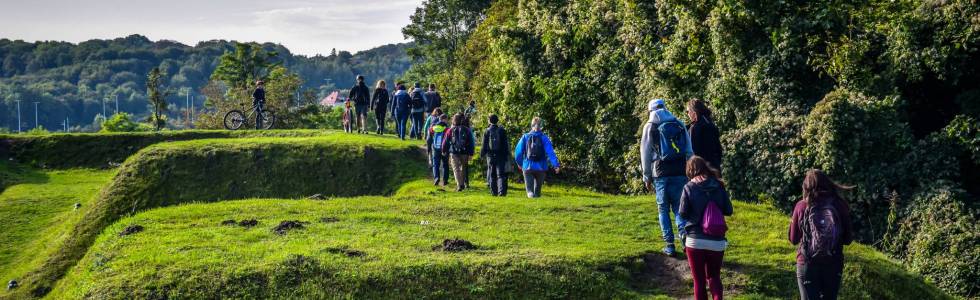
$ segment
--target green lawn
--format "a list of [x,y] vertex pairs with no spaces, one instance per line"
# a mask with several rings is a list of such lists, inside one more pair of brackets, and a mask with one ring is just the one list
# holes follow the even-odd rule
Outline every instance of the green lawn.
[[[82,170],[37,171],[3,162],[0,167],[5,172],[17,172],[15,180],[0,195],[0,227],[3,231],[0,237],[0,277],[4,283],[11,279],[18,278],[27,272],[38,267],[46,256],[63,240],[73,226],[77,223],[97,194],[99,189],[112,178],[114,170]],[[75,202],[82,204],[79,210],[74,209]]]
[[[690,284],[684,258],[667,258],[657,253],[661,247],[654,197],[599,194],[580,187],[546,186],[544,199],[524,199],[521,185],[514,184],[509,198],[490,198],[476,177],[472,181],[476,188],[464,193],[448,192],[428,184],[417,143],[363,135],[333,134],[319,137],[210,139],[156,144],[138,152],[116,170],[36,170],[8,163],[0,167],[0,229],[0,274],[4,280],[19,279],[24,286],[14,291],[0,290],[0,299],[20,299],[47,293],[49,299],[273,298],[284,299],[372,298],[665,298],[690,296]],[[785,241],[788,218],[770,206],[737,202],[734,216],[729,219],[731,248],[726,252],[724,278],[728,295],[747,299],[782,299],[795,297],[794,248]],[[946,299],[945,294],[867,245],[851,245],[846,250],[848,259],[843,299]],[[472,241],[478,248],[458,253],[434,251],[433,247],[452,237]],[[286,219],[305,222],[305,228],[277,235],[272,228]],[[257,226],[250,228],[220,224],[226,220],[257,219]],[[146,230],[125,237],[118,234],[129,225],[142,225]],[[294,200],[316,193],[326,195],[328,200]],[[71,206],[77,202],[83,206],[77,211]],[[235,200],[258,197],[285,198]]]
[[[681,287],[665,287],[651,277],[643,259],[661,248],[655,215],[656,207],[651,196],[632,197],[604,195],[577,188],[547,187],[544,199],[528,200],[516,188],[508,198],[490,198],[482,187],[465,193],[446,192],[419,181],[408,184],[392,197],[335,198],[323,201],[272,199],[233,201],[210,204],[191,204],[152,210],[120,221],[109,227],[51,296],[55,299],[70,298],[124,299],[129,298],[325,298],[652,298],[690,294],[687,282]],[[735,216],[731,218],[731,247],[726,256],[726,286],[741,298],[790,298],[796,294],[792,248],[785,240],[786,218],[768,207],[737,202]],[[865,246],[855,245],[847,248],[850,260],[844,296],[849,299],[942,298],[942,293],[903,271],[898,265]],[[479,246],[476,250],[457,253],[435,251],[431,248],[448,238],[463,238]],[[285,219],[309,222],[305,228],[279,236],[271,229]],[[254,219],[260,223],[251,229],[221,224],[222,220]],[[117,234],[134,223],[147,228],[142,232],[122,237]],[[321,218],[336,217],[337,222],[323,223]],[[668,267],[648,258],[653,267]]]

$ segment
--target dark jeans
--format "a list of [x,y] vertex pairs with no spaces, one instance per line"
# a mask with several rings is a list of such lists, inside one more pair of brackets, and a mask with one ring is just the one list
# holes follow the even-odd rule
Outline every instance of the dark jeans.
[[833,264],[797,264],[797,277],[801,300],[824,299],[837,299],[841,284],[842,279],[843,263]]
[[386,117],[387,109],[384,107],[380,107],[375,110],[376,122],[376,133],[379,134],[384,134],[385,132]]
[[523,171],[525,182],[526,191],[529,198],[537,198],[541,196],[541,191],[546,175],[546,171],[537,171],[525,170]]
[[506,161],[495,161],[491,159],[488,159],[487,164],[487,169],[486,173],[488,186],[492,196],[506,196],[507,192],[507,184]]
[[685,250],[691,270],[694,286],[694,299],[699,300],[707,300],[707,295],[706,284],[709,288],[714,300],[723,300],[723,287],[720,275],[724,252],[705,250],[701,249],[685,248]]
[[411,115],[412,124],[410,138],[421,138],[422,128],[424,125],[424,116],[423,112],[412,112]]
[[253,104],[255,107],[256,123],[255,121],[256,127],[256,129],[262,129],[263,122],[264,118],[262,111],[264,110],[264,101],[254,101]]
[[409,112],[396,112],[395,116],[396,124],[396,129],[398,137],[405,140],[406,132],[406,123],[409,117]]
[[433,149],[431,155],[432,175],[434,179],[435,184],[447,185],[448,181],[450,168],[449,167],[449,156],[444,154],[438,149]]

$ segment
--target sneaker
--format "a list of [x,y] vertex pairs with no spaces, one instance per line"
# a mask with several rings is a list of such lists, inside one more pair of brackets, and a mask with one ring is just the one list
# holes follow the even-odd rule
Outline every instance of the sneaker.
[[675,254],[675,248],[673,244],[669,244],[662,250],[665,255],[670,256],[674,256]]
[[534,198],[534,194],[532,192],[528,192],[527,195],[528,198],[532,198],[532,199]]
[[435,186],[439,186],[439,180],[437,179],[435,180],[433,181],[435,182],[433,182]]

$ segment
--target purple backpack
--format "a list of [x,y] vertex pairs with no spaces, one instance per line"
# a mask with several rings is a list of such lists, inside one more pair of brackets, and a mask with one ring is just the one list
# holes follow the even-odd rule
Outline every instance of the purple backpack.
[[714,201],[708,201],[701,224],[703,233],[711,236],[724,237],[728,229],[723,213]]
[[808,207],[805,211],[802,227],[803,231],[803,238],[800,247],[806,259],[835,256],[840,246],[841,226],[837,209],[830,201],[828,201],[815,207]]

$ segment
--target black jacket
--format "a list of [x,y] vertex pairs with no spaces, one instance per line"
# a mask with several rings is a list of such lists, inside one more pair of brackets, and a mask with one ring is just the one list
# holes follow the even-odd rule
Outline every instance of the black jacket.
[[[510,153],[509,141],[505,129],[493,124],[492,123],[483,136],[482,145],[480,155],[491,162],[499,162],[508,160]],[[501,139],[501,148],[496,151],[491,151],[489,148],[489,140],[492,130],[499,130],[499,134]]]
[[388,93],[387,89],[380,88],[376,88],[373,95],[371,103],[371,108],[378,111],[382,111],[388,108],[388,104],[390,99],[389,93]]
[[425,93],[425,97],[427,101],[427,104],[425,112],[431,113],[435,108],[441,107],[441,98],[440,94],[436,91],[429,91]]
[[349,94],[349,98],[353,100],[357,106],[369,106],[371,97],[369,89],[362,81],[351,88]]
[[265,91],[264,88],[256,88],[253,93],[252,95],[253,99],[253,104],[260,102],[264,103],[266,99],[265,95]]
[[709,162],[715,168],[721,169],[723,151],[720,142],[720,132],[713,122],[707,118],[700,118],[697,122],[690,124],[688,129],[691,140],[691,144],[694,154],[703,158]]
[[687,222],[685,229],[689,237],[703,239],[708,239],[719,240],[724,238],[709,236],[703,234],[701,225],[704,213],[707,207],[708,201],[714,201],[724,215],[730,217],[733,213],[733,207],[728,193],[719,181],[714,178],[709,178],[697,184],[693,181],[688,182],[684,187],[681,196],[678,214]]

